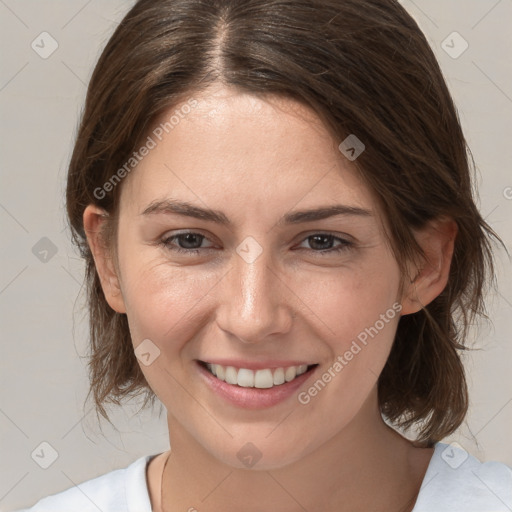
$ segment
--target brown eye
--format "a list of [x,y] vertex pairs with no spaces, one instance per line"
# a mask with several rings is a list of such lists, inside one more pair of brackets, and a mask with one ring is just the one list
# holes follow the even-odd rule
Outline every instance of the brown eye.
[[[199,253],[199,249],[210,249],[210,247],[201,247],[202,242],[207,239],[205,236],[194,232],[185,232],[183,233],[175,234],[165,238],[161,241],[161,245],[172,251],[180,253],[196,254]],[[174,244],[173,241],[177,241],[178,245]]]
[[[308,242],[312,251],[321,255],[330,254],[347,250],[353,247],[353,243],[345,239],[326,233],[318,233],[309,236],[303,240]],[[335,242],[340,244],[334,247],[332,246]]]

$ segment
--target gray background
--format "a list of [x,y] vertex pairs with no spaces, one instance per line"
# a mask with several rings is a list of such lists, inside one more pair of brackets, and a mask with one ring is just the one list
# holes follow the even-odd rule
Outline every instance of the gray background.
[[[104,44],[132,3],[119,0],[0,0],[2,59],[0,74],[0,104],[2,119],[0,130],[2,186],[0,192],[0,217],[2,236],[0,299],[2,334],[0,420],[1,445],[0,512],[30,505],[38,499],[117,468],[126,466],[138,457],[168,449],[166,417],[156,410],[137,413],[140,401],[111,411],[117,431],[104,421],[99,427],[89,402],[84,410],[83,404],[88,388],[86,369],[87,326],[81,291],[83,265],[70,243],[64,220],[64,190],[66,169],[89,76]],[[512,0],[405,0],[401,2],[416,19],[436,53],[459,110],[461,120],[479,171],[480,208],[486,219],[511,249],[512,221],[512,143],[512,93],[511,44]],[[497,271],[499,290],[487,298],[491,324],[484,324],[472,333],[479,349],[466,358],[472,404],[465,426],[445,442],[455,441],[481,460],[500,460],[512,466],[512,378],[512,344],[510,339],[512,311],[511,264],[503,250],[498,251]],[[40,34],[46,30],[59,45],[55,52],[43,59],[39,54],[51,51],[52,40]],[[464,40],[450,34],[456,30],[469,45],[463,54]]]

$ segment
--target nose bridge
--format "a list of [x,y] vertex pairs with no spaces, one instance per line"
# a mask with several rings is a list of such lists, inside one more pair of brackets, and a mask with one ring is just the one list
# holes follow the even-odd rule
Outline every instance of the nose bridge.
[[240,312],[241,318],[250,318],[250,316],[257,313],[261,314],[264,307],[276,298],[275,295],[270,293],[270,277],[269,258],[260,254],[254,261],[247,262],[244,258],[240,258],[237,265],[235,266],[240,285]]
[[282,291],[283,284],[280,278],[276,277],[277,271],[274,267],[270,250],[265,250],[254,238],[249,237],[237,247],[232,269],[224,290],[223,304],[224,312],[219,319],[222,328],[243,341],[248,342],[257,342],[265,339],[268,335],[286,331],[290,326],[290,314],[286,302],[286,294]]

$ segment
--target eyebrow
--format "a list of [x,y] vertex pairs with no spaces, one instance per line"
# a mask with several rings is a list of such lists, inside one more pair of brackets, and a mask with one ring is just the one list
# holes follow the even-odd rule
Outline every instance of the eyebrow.
[[[140,215],[147,216],[158,214],[178,215],[185,216],[216,223],[221,225],[230,226],[231,222],[223,212],[211,209],[199,207],[185,201],[181,201],[173,199],[166,199],[151,202]],[[371,211],[360,207],[339,204],[306,210],[287,213],[276,224],[280,226],[297,224],[320,220],[336,216],[373,216]]]

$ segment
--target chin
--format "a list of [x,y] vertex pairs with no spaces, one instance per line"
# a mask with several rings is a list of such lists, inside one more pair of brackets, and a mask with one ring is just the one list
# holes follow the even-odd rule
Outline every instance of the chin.
[[234,439],[222,446],[206,446],[206,448],[214,458],[223,463],[234,468],[260,471],[281,469],[305,457],[314,447],[310,444],[302,443],[294,441],[290,443],[290,438],[285,439],[276,435],[274,439],[264,437],[269,434],[264,434],[259,437],[253,436],[247,436],[242,439]]

